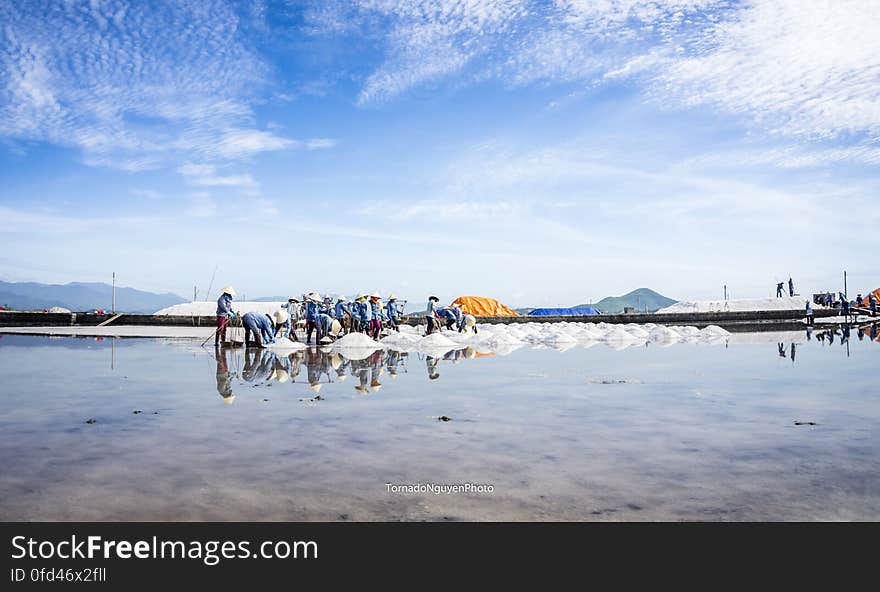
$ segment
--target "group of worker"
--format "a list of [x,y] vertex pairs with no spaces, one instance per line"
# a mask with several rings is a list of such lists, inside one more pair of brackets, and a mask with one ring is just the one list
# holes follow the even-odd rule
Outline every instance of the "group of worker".
[[[354,332],[363,333],[378,341],[383,329],[398,330],[405,304],[392,293],[384,305],[378,292],[360,294],[351,301],[341,294],[334,299],[313,292],[300,298],[291,297],[281,308],[270,315],[255,312],[239,313],[233,310],[232,302],[236,292],[230,285],[223,288],[217,302],[217,329],[215,333],[215,347],[226,341],[226,333],[230,320],[239,318],[245,332],[245,345],[254,342],[259,346],[274,344],[279,337],[299,341],[296,333],[297,323],[305,322],[305,344],[311,343],[314,334],[316,343],[328,343],[342,335]],[[441,330],[442,326],[462,332],[470,330],[477,332],[475,317],[463,313],[459,304],[454,303],[446,307],[438,307],[439,298],[430,295],[426,313],[428,321],[427,335]]]
[[[778,282],[776,285],[776,297],[780,298],[784,296],[784,290],[785,282]],[[790,277],[788,280],[788,292],[790,297],[794,297],[795,295],[793,279]]]

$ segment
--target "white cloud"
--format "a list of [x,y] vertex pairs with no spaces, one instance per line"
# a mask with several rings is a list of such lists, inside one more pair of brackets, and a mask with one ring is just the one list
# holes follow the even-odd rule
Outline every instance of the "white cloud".
[[38,140],[81,149],[86,163],[135,171],[157,168],[179,159],[181,154],[195,154],[202,158],[237,159],[268,150],[279,150],[292,145],[292,141],[254,128],[252,107],[269,69],[243,39],[240,20],[232,6],[220,0],[177,1],[154,4],[111,0],[86,4],[71,2],[4,2],[0,9],[3,34],[0,38],[0,136],[15,139]]
[[880,131],[880,35],[876,32],[880,18],[880,4],[875,0],[836,0],[832,2],[813,0],[776,0],[757,2],[737,13],[737,17],[706,31],[697,39],[706,49],[693,56],[669,60],[656,78],[664,93],[687,105],[708,104],[732,113],[742,114],[774,132],[786,135],[824,137],[863,133],[878,135]]
[[329,9],[317,12],[311,25],[330,34],[351,34],[352,27],[368,31],[384,26],[384,61],[367,76],[358,100],[363,104],[387,101],[414,88],[451,79],[460,84],[493,78],[511,86],[541,83],[577,83],[588,86],[637,77],[644,86],[646,96],[665,108],[688,108],[702,104],[741,117],[750,124],[784,136],[810,138],[859,134],[876,137],[880,132],[880,36],[876,32],[880,11],[879,0],[754,0],[748,3],[723,0],[559,0],[553,3],[523,0],[403,1],[360,1],[331,17]]
[[306,147],[310,150],[326,149],[334,147],[337,143],[336,140],[327,138],[313,138],[306,141]]

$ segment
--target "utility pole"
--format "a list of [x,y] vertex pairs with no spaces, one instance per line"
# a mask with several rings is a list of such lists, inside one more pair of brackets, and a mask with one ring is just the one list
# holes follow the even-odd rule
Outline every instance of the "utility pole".
[[194,303],[197,299],[197,288],[198,287],[194,286],[194,290],[193,301]]
[[847,282],[847,273],[844,269],[844,294],[848,299]]
[[112,305],[111,309],[113,314],[115,314],[115,272],[113,272],[112,275]]
[[727,286],[725,283],[724,288],[724,299],[725,301],[729,299],[728,298]]

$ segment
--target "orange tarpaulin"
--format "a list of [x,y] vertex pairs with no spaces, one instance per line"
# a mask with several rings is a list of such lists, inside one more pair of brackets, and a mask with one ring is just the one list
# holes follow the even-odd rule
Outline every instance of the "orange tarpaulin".
[[495,299],[476,296],[462,296],[453,301],[453,304],[459,304],[463,313],[477,316],[519,316],[516,312],[505,306]]
[[[863,300],[859,303],[861,306],[868,307],[869,305],[869,295],[864,295]],[[871,293],[874,297],[877,302],[880,303],[880,287]]]

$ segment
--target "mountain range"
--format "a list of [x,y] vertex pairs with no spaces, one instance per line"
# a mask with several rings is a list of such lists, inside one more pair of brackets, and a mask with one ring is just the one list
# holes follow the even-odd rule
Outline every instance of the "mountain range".
[[[61,285],[29,282],[21,283],[0,281],[0,304],[5,308],[20,310],[43,310],[53,307],[63,307],[75,312],[101,309],[110,310],[112,305],[112,285],[104,283],[87,283],[75,282]],[[150,314],[162,308],[189,301],[174,293],[158,294],[126,287],[116,286],[116,311],[121,312]]]

